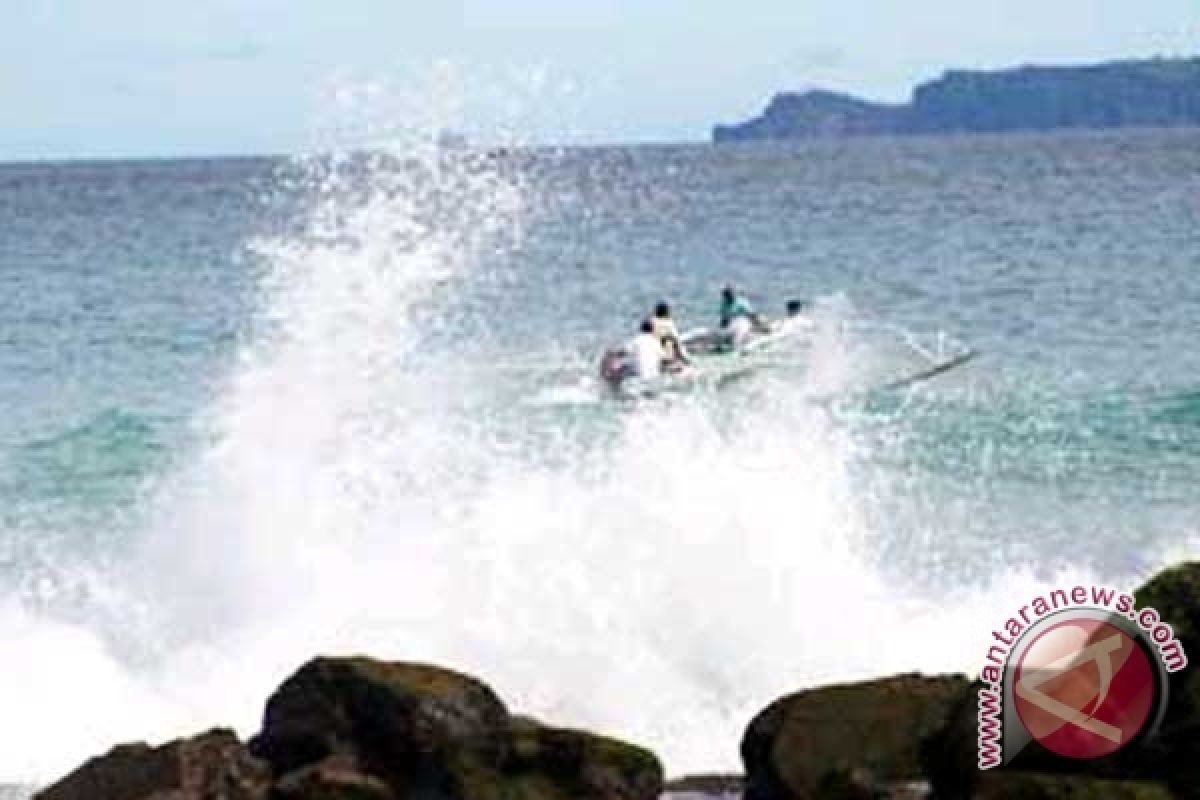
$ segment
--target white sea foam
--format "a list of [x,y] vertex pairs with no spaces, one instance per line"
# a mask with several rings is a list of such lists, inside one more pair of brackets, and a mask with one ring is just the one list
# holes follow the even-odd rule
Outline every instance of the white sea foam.
[[[421,311],[440,302],[445,281],[479,268],[487,253],[519,239],[538,203],[517,172],[490,160],[426,147],[403,169],[377,161],[352,180],[345,160],[318,168],[312,220],[303,235],[256,245],[266,264],[259,332],[233,367],[227,388],[204,421],[208,444],[157,490],[146,534],[84,611],[58,622],[11,602],[0,607],[5,637],[0,702],[6,718],[0,779],[48,779],[121,739],[162,739],[224,722],[252,735],[266,694],[292,669],[315,653],[352,653],[444,664],[480,675],[516,708],[557,722],[592,727],[652,746],[674,774],[737,768],[737,739],[750,716],[780,693],[802,687],[902,670],[976,670],[991,628],[1049,583],[1017,572],[957,597],[929,597],[877,575],[862,554],[882,476],[863,483],[851,464],[862,463],[855,427],[793,393],[761,398],[730,414],[701,399],[622,415],[609,436],[576,441],[564,430],[552,458],[531,457],[499,436],[487,414],[464,416],[426,379],[440,354],[425,351]],[[846,373],[845,355],[835,339],[817,341],[818,379],[836,384]]]

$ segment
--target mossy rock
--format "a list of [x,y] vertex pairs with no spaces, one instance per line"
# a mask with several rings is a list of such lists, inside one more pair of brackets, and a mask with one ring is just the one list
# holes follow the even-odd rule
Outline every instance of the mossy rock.
[[778,699],[752,721],[743,737],[741,750],[747,777],[746,800],[802,800],[820,796],[821,781],[837,781],[839,775],[862,775],[879,785],[922,780],[921,742],[943,727],[950,711],[970,687],[966,677],[959,675],[927,676],[909,674],[871,681],[807,690]]
[[1137,606],[1141,608],[1152,607],[1158,611],[1162,619],[1172,626],[1176,636],[1186,647],[1191,642],[1193,649],[1200,649],[1200,562],[1186,562],[1164,570],[1156,575],[1134,593]]
[[548,778],[557,788],[563,798],[610,798],[614,799],[657,798],[663,788],[663,770],[656,756],[648,750],[622,741],[582,731],[523,723],[514,726],[509,760],[504,771],[522,782],[532,775]]
[[[323,658],[309,662],[279,688],[268,702],[263,731],[252,746],[275,767],[280,798],[308,798],[304,792],[322,792],[321,800],[385,800],[389,796],[409,800],[656,800],[662,785],[662,770],[656,756],[642,748],[595,734],[546,726],[529,717],[512,717],[492,689],[472,677],[430,665],[382,662],[362,657],[345,659]],[[381,788],[392,795],[377,795]]]
[[384,662],[358,656],[354,658],[318,658],[307,663],[281,685],[267,702],[262,733],[251,742],[254,752],[269,762],[280,776],[336,756],[352,756],[366,772],[381,777],[391,785],[414,785],[433,793],[453,791],[453,777],[444,769],[450,761],[478,761],[481,768],[502,763],[506,757],[508,714],[503,703],[490,688],[474,678],[443,668],[421,664]]
[[1141,753],[1133,752],[1121,761],[1125,771],[1165,779],[1180,798],[1200,798],[1200,666],[1197,662],[1200,657],[1200,562],[1186,562],[1159,573],[1134,593],[1138,608],[1152,607],[1172,628],[1176,638],[1191,657],[1186,667],[1169,675],[1168,704],[1159,734]]

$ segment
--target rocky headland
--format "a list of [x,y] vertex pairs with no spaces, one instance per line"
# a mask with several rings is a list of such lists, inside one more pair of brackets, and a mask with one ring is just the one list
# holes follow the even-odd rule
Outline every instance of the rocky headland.
[[907,104],[881,104],[830,91],[785,92],[775,95],[761,115],[741,123],[715,126],[712,136],[716,143],[768,139],[823,138],[848,136],[1098,129],[1124,127],[1171,127],[1200,125],[1200,58],[1125,61],[1078,67],[1048,67],[1030,66],[998,71],[953,70],[916,88]]

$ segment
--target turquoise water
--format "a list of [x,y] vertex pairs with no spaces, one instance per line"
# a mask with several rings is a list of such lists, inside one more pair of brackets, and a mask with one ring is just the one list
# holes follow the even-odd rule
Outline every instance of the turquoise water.
[[[1200,507],[1193,485],[1200,458],[1200,134],[1180,131],[511,152],[498,157],[400,152],[393,158],[0,165],[0,619],[15,632],[2,647],[17,676],[0,698],[24,722],[1,747],[0,780],[39,780],[120,738],[165,736],[219,720],[251,732],[265,691],[318,648],[451,663],[483,673],[520,708],[645,739],[666,755],[672,772],[732,766],[742,722],[778,691],[893,668],[966,669],[1007,600],[1066,574],[1131,585],[1164,560],[1194,552]],[[770,313],[794,296],[814,301],[818,328],[811,363],[720,394],[620,411],[597,399],[589,383],[598,351],[626,335],[655,300],[670,299],[683,326],[712,324],[720,285],[734,280]],[[870,390],[920,365],[909,343],[980,350],[974,363],[910,392]],[[88,722],[64,741],[49,720],[66,711]],[[840,621],[812,619],[831,594],[842,597]]]

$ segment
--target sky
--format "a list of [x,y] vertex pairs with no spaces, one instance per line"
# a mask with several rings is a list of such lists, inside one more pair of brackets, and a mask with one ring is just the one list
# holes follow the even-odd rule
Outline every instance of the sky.
[[1028,63],[1074,64],[1121,58],[1200,55],[1200,6],[1193,0],[536,0],[465,0],[419,3],[379,0],[7,0],[0,29],[0,160],[91,157],[137,157],[297,152],[344,139],[370,140],[406,126],[433,124],[462,131],[471,138],[574,143],[705,140],[714,124],[753,117],[776,91],[828,87],[877,100],[904,101],[915,84],[935,78],[946,68],[995,68]]

